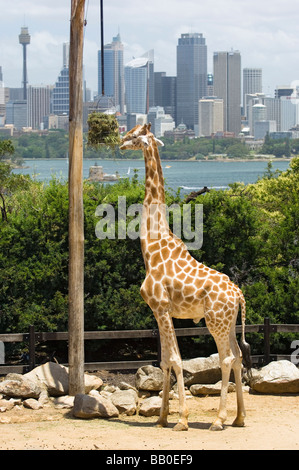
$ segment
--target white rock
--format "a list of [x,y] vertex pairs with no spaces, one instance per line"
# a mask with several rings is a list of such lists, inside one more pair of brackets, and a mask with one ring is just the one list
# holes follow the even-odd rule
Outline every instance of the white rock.
[[130,416],[135,414],[137,409],[137,405],[138,399],[137,394],[134,390],[130,389],[128,390],[119,390],[112,394],[110,398],[115,407],[119,410],[120,413]]
[[140,407],[139,414],[146,417],[155,416],[159,416],[162,403],[162,398],[158,396],[152,396],[152,397],[145,399],[142,403]]
[[193,384],[214,384],[221,380],[221,371],[218,354],[214,354],[208,357],[201,357],[183,361],[183,369],[184,381],[185,385],[189,387]]
[[35,410],[37,410],[43,408],[43,406],[39,401],[32,398],[30,398],[23,401],[23,406],[30,409]]
[[14,402],[13,402],[10,400],[0,399],[0,412],[3,412],[8,411],[14,407]]
[[13,374],[15,373],[7,375],[4,381],[0,382],[0,392],[5,396],[13,397],[34,398],[38,398],[41,392],[41,388],[33,381],[26,377],[20,374]]
[[[135,378],[135,383],[137,390],[157,391],[161,391],[163,387],[163,380],[164,376],[163,372],[161,368],[148,365],[149,366],[144,366],[138,369]],[[174,376],[171,373],[170,382],[171,386],[174,384],[175,380]]]
[[54,399],[54,403],[55,407],[60,409],[71,408],[74,406],[74,398],[76,397],[67,395],[65,396],[61,396]]
[[[37,367],[28,373],[23,376],[33,381],[34,381],[42,387],[46,389],[51,396],[58,396],[67,395],[69,390],[69,379],[68,368],[60,364],[52,362],[48,362]],[[101,387],[103,383],[99,377],[89,374],[84,374],[85,390],[86,395],[91,389],[97,389]]]
[[[195,384],[191,385],[190,390],[192,394],[196,396],[201,395],[219,395],[221,391],[221,389],[222,381],[220,381],[215,384]],[[234,392],[235,390],[235,384],[231,382],[229,382],[228,387],[228,392]]]
[[299,393],[299,369],[292,362],[285,360],[275,361],[271,362],[267,365],[259,370],[253,370],[252,377],[250,381],[250,387],[255,391],[261,393],[271,393],[276,394],[285,393]]
[[73,413],[75,417],[86,419],[95,418],[110,418],[119,416],[119,412],[112,402],[99,395],[97,396],[93,396],[82,394],[77,394],[75,397],[74,404]]

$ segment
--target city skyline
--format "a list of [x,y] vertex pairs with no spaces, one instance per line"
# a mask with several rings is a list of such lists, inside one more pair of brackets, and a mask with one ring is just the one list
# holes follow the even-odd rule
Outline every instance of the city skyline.
[[[169,76],[176,75],[176,51],[177,39],[182,33],[195,32],[202,33],[206,39],[208,51],[208,74],[213,71],[213,55],[214,51],[235,49],[240,50],[242,57],[242,68],[259,67],[263,69],[263,92],[272,95],[276,86],[287,85],[299,78],[297,55],[299,47],[299,37],[297,33],[298,13],[295,0],[288,0],[282,4],[279,0],[272,0],[271,7],[252,0],[249,5],[235,0],[215,0],[212,5],[191,0],[185,2],[171,1],[158,2],[154,0],[138,9],[136,0],[129,0],[125,3],[115,0],[104,5],[105,44],[109,42],[119,31],[124,45],[124,63],[128,62],[133,57],[139,57],[150,49],[155,49],[155,71],[165,71]],[[1,42],[0,65],[2,65],[5,86],[20,87],[22,80],[22,51],[17,39],[22,26],[28,26],[31,39],[27,57],[28,81],[32,86],[54,84],[61,68],[61,45],[69,40],[69,27],[70,1],[66,4],[53,0],[49,6],[35,0],[27,0],[24,12],[24,3],[17,0],[12,4],[0,0],[2,15],[0,38]],[[99,13],[99,2],[89,0],[85,34],[84,61],[87,84],[93,91],[97,91],[97,52],[100,48]]]

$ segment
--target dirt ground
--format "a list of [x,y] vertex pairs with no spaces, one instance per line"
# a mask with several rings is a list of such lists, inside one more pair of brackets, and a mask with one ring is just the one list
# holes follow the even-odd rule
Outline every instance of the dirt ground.
[[299,450],[299,395],[280,396],[260,395],[246,392],[244,397],[247,413],[246,426],[242,428],[231,427],[236,411],[236,394],[231,392],[228,396],[228,418],[224,431],[210,432],[209,427],[216,415],[219,403],[219,397],[193,397],[188,400],[189,412],[189,430],[185,432],[172,432],[178,418],[178,400],[171,400],[169,428],[155,428],[156,418],[146,418],[138,415],[129,417],[121,414],[118,419],[105,420],[101,419],[84,420],[73,417],[71,410],[60,410],[51,405],[43,409],[34,411],[21,407],[0,414],[0,450],[145,450],[149,451],[196,450]]

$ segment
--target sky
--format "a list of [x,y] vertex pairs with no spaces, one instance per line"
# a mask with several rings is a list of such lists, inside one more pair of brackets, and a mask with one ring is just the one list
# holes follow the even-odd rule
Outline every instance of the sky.
[[[218,51],[240,50],[243,67],[259,67],[263,69],[263,92],[273,96],[276,86],[288,85],[299,80],[299,9],[298,0],[212,0],[103,0],[104,8],[104,43],[108,43],[119,33],[125,48],[124,57],[126,64],[134,57],[138,57],[150,49],[154,49],[155,57],[155,71],[165,71],[169,76],[176,75],[176,46],[182,33],[202,33],[206,40],[208,51],[208,73],[213,73],[213,52]],[[0,0],[0,66],[2,66],[4,85],[10,87],[21,87],[22,77],[22,47],[17,39],[22,26],[28,26],[31,42],[27,49],[27,68],[29,85],[54,85],[62,67],[62,44],[69,41],[71,0]],[[97,52],[100,47],[100,0],[85,0],[87,24],[84,35],[84,71],[87,87],[97,92]]]

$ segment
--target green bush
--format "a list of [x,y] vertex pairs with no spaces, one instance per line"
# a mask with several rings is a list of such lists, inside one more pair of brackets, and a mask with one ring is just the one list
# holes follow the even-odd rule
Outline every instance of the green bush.
[[[247,304],[247,323],[262,323],[265,316],[277,323],[298,323],[298,271],[299,157],[292,160],[289,171],[279,174],[269,173],[255,184],[250,185],[234,184],[228,191],[211,191],[200,196],[190,204],[203,203],[204,219],[203,247],[191,253],[196,259],[229,275],[243,290]],[[68,313],[68,185],[54,178],[46,185],[26,178],[26,184],[13,184],[14,177],[7,172],[1,184],[2,191],[5,195],[7,219],[0,220],[0,333],[21,332],[27,331],[30,324],[34,324],[37,331],[67,331]],[[145,274],[139,239],[133,240],[99,240],[95,234],[95,227],[99,219],[95,214],[97,206],[102,203],[111,203],[115,208],[117,222],[118,196],[126,196],[127,204],[142,203],[144,195],[144,185],[135,177],[130,182],[127,178],[114,185],[106,185],[84,182],[85,233],[85,330],[135,329],[150,328],[157,326],[152,313],[141,297],[139,290]],[[184,203],[178,192],[174,196],[170,191],[167,195],[167,203]],[[287,348],[288,340],[281,337],[273,339],[278,349]]]

